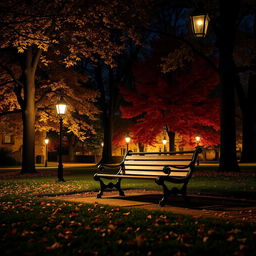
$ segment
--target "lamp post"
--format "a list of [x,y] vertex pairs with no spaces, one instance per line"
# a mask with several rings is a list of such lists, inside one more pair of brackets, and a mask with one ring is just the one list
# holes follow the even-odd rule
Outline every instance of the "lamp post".
[[127,137],[125,137],[126,144],[127,148],[127,152],[128,152],[129,146],[128,146],[131,139],[128,135]]
[[45,150],[46,148],[45,155],[45,167],[49,166],[48,165],[48,147],[49,139],[47,138],[44,140],[45,144]]
[[[201,137],[200,136],[196,136],[195,139],[197,147],[201,146],[200,145]],[[197,166],[199,166],[199,156],[197,159]]]
[[208,15],[209,14],[201,14],[199,15],[192,15],[191,18],[192,31],[195,37],[205,37],[207,33],[209,23],[210,19]]
[[64,181],[63,174],[62,154],[62,135],[63,119],[66,112],[67,106],[62,96],[61,98],[56,105],[56,108],[59,120],[60,125],[59,140],[59,157],[58,166],[57,177],[57,181],[62,182],[60,181]]
[[164,146],[164,150],[162,151],[166,152],[166,148],[167,140],[164,138],[162,141],[162,142]]

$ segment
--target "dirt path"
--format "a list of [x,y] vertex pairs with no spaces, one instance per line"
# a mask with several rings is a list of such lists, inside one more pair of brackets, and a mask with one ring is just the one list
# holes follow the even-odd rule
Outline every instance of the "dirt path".
[[244,222],[249,222],[256,223],[256,200],[250,200],[231,198],[216,196],[190,195],[190,203],[187,205],[181,197],[171,197],[165,207],[159,207],[158,202],[161,198],[161,193],[156,191],[136,190],[128,190],[125,197],[119,197],[117,192],[106,192],[101,200],[95,197],[97,193],[91,192],[54,197],[55,199],[90,204],[94,204],[94,203],[106,205],[115,206],[126,208],[142,208],[150,210],[158,210],[172,212],[172,213],[189,215],[195,217],[200,217],[221,218],[229,220],[234,220]]

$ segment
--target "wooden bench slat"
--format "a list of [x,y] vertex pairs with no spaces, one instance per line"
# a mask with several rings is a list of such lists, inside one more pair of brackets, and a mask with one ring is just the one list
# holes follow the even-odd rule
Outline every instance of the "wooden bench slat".
[[161,152],[134,152],[130,151],[129,154],[130,155],[156,155],[156,154],[159,155],[159,154],[164,155],[178,155],[193,154],[195,153],[195,151],[191,151],[191,150],[189,151],[177,151]]
[[[151,171],[149,170],[158,171],[163,171],[163,167],[165,166],[149,166],[143,165],[145,166],[139,166],[135,165],[133,166],[127,166],[126,165],[125,170],[147,170]],[[181,169],[172,167],[172,168],[169,169],[174,170],[188,171],[190,170],[189,168],[185,168]]]
[[[151,175],[152,172],[160,173],[164,173],[163,169],[159,170],[155,169],[147,169],[149,170],[143,169],[125,169],[124,171],[125,173],[130,172],[135,172],[133,171],[142,172],[142,171],[148,173],[148,175]],[[190,169],[171,169],[171,173],[175,172],[186,173],[190,171]]]
[[[139,175],[120,175],[104,174],[98,174],[96,175],[100,177],[113,178],[111,177],[116,178],[126,178],[141,179],[155,179],[159,177],[159,175],[156,176],[152,175],[148,176],[150,175],[145,176]],[[165,176],[166,176],[166,174],[162,175]]]
[[[159,172],[153,171],[149,171],[151,172],[145,171],[132,170],[127,170],[123,173],[131,175],[145,175],[152,176],[150,175],[161,176],[169,176],[163,172],[157,171]],[[175,172],[171,172],[170,177],[173,176],[180,176],[184,177],[187,176],[188,172],[188,171],[186,172],[182,171],[184,172],[179,172],[173,171]]]
[[125,166],[135,165],[138,166],[142,165],[146,166],[144,165],[151,166],[159,166],[176,165],[186,165],[190,164],[191,160],[185,161],[150,161],[144,162],[146,161],[141,161],[137,160],[139,161],[129,160],[131,161],[124,161]]
[[191,161],[193,155],[182,155],[178,156],[170,155],[149,155],[151,156],[145,155],[127,155],[125,159],[126,160],[143,160],[147,161],[152,159],[153,160],[160,160],[158,161],[165,160],[170,160],[175,159],[173,160],[182,159],[186,159]]

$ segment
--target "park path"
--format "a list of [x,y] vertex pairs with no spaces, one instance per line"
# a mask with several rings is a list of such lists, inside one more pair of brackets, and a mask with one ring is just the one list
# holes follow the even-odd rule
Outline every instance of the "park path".
[[223,197],[219,196],[199,195],[194,194],[190,195],[190,203],[187,205],[181,197],[171,197],[166,206],[162,207],[158,206],[158,202],[161,198],[161,193],[156,191],[136,190],[128,190],[125,197],[119,197],[116,192],[106,192],[101,199],[96,198],[96,192],[91,192],[68,195],[54,197],[55,199],[88,204],[100,204],[123,208],[141,208],[149,210],[165,211],[180,214],[189,215],[193,217],[200,218],[200,217],[219,218],[243,222],[249,222],[256,223],[256,200],[249,200]]

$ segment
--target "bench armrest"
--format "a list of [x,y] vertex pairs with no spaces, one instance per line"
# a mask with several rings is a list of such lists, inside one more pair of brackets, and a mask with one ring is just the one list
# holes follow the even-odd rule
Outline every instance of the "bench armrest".
[[163,171],[164,173],[170,175],[170,174],[172,170],[171,168],[182,169],[180,170],[184,169],[189,168],[191,164],[187,165],[180,166],[182,165],[176,166],[178,165],[172,165],[164,166]]
[[188,168],[192,166],[194,166],[195,163],[197,159],[199,153],[200,154],[202,152],[202,148],[201,147],[197,147],[195,151],[194,152],[191,162],[187,165],[170,165],[166,166],[163,168],[163,172],[169,175],[171,172],[171,168],[182,169],[180,170]]
[[105,167],[114,168],[122,167],[123,165],[123,161],[122,163],[116,164],[109,164],[99,163],[97,167],[99,169],[97,170],[104,171],[105,169]]

